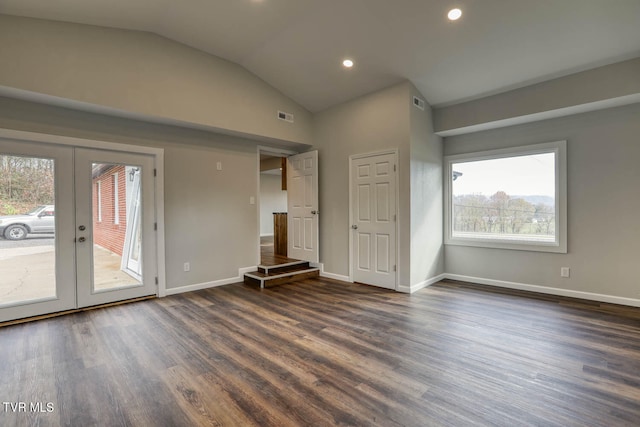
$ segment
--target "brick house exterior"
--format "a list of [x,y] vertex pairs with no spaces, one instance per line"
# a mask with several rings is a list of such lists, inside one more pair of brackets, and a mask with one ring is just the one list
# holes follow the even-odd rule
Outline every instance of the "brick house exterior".
[[126,174],[125,165],[98,165],[94,170],[92,183],[93,187],[93,237],[94,243],[121,256],[123,251],[127,226]]

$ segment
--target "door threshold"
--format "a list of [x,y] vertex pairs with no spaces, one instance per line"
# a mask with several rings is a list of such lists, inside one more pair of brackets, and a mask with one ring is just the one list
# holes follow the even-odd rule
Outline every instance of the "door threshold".
[[146,296],[103,304],[80,308],[51,313],[29,317],[13,320],[2,322],[0,322],[0,328],[19,324],[31,322],[53,318],[65,315],[83,312],[103,308],[148,300],[157,298],[156,294],[155,295]]

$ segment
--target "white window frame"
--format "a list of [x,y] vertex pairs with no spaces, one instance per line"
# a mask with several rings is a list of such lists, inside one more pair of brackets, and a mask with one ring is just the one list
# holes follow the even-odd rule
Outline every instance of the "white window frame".
[[101,182],[99,179],[96,183],[97,187],[96,191],[97,191],[97,220],[100,224],[102,221],[102,199]]
[[113,210],[114,208],[113,217],[114,225],[120,225],[119,205],[120,201],[119,200],[119,191],[118,172],[112,173],[113,179]]
[[[444,172],[445,196],[445,244],[489,248],[546,252],[567,253],[567,169],[566,140],[553,142],[455,155],[445,156]],[[538,242],[526,240],[516,241],[510,239],[470,237],[453,237],[453,231],[452,186],[453,164],[466,162],[497,159],[548,153],[555,153],[555,242]]]

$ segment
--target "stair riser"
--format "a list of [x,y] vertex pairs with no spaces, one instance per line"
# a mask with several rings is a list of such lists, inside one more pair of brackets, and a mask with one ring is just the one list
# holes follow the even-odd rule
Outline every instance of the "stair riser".
[[274,279],[268,279],[268,278],[263,281],[265,288],[279,285],[309,278],[314,277],[319,277],[319,271],[310,272],[295,274],[290,276],[282,277]]
[[305,268],[306,269],[310,268],[308,261],[295,264],[291,265],[281,266],[266,267],[258,266],[258,271],[265,274],[274,275],[287,272],[292,270]]
[[319,270],[315,270],[313,271],[309,271],[297,273],[293,273],[288,275],[275,278],[269,278],[267,277],[260,279],[246,275],[244,277],[244,283],[254,286],[263,287],[261,288],[271,287],[279,285],[309,278],[319,276]]

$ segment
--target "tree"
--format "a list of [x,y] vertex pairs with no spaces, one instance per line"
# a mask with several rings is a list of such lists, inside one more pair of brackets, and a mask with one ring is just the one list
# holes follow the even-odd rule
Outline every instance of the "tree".
[[25,212],[38,205],[45,204],[53,204],[55,195],[54,184],[54,161],[50,159],[0,155],[0,214],[5,215]]

